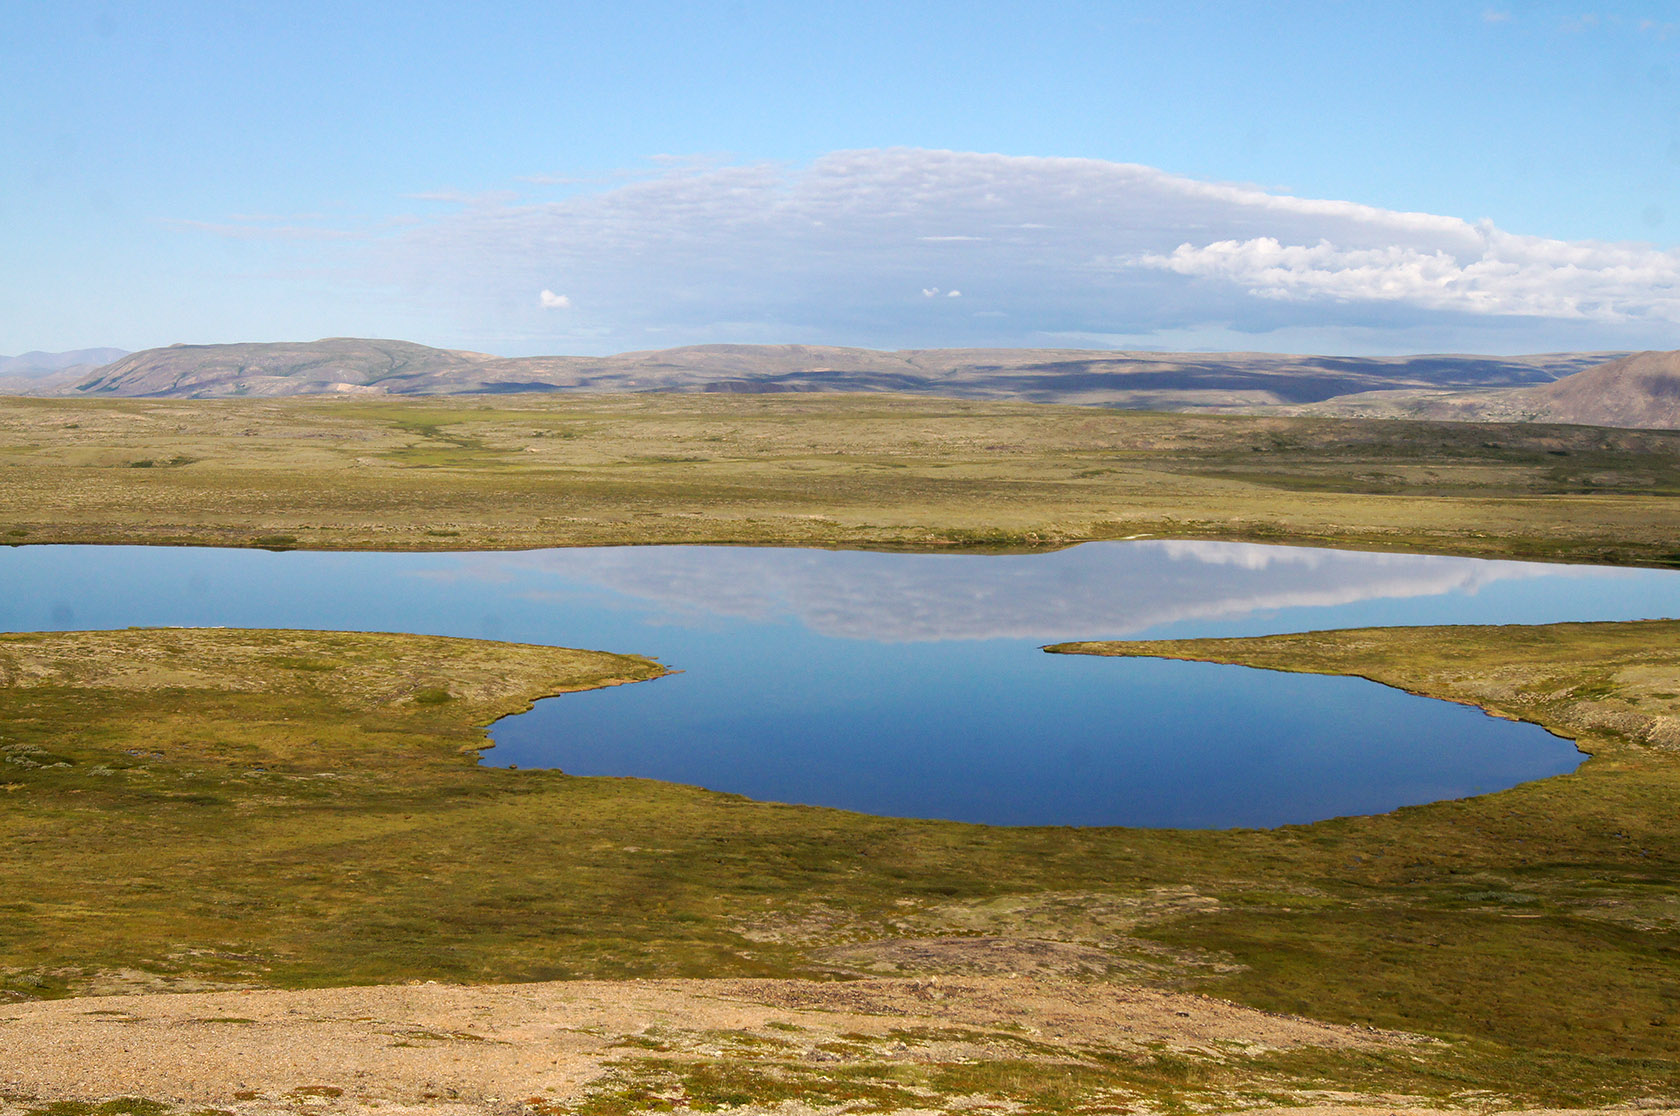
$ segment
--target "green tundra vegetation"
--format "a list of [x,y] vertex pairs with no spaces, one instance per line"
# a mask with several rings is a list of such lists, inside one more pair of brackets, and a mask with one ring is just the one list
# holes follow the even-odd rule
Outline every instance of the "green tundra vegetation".
[[1680,565],[1680,431],[1153,413],[906,396],[793,393],[761,396],[660,394],[200,400],[8,399],[0,410],[0,542],[148,543],[358,549],[457,549],[648,543],[738,543],[835,547],[1021,549],[1139,536],[1230,539],[1545,560]]
[[[1074,1111],[1117,1082],[1183,1100],[1238,1080],[1274,1082],[1279,1097],[1312,1088],[1561,1106],[1625,1102],[1680,1090],[1680,833],[1671,822],[1680,780],[1680,622],[1638,622],[1535,627],[1366,630],[1240,640],[1065,645],[1056,651],[1173,656],[1365,677],[1543,723],[1593,754],[1575,773],[1469,799],[1271,830],[1190,831],[994,827],[883,818],[763,802],[662,783],[477,766],[485,724],[545,694],[634,680],[656,686],[666,667],[639,657],[415,636],[226,630],[146,630],[0,636],[0,994],[18,999],[124,989],[681,976],[782,976],[836,979],[867,972],[899,942],[1062,943],[1082,960],[1072,977],[1203,991],[1262,1008],[1434,1036],[1438,1042],[1339,1050],[1212,1050],[1141,1059],[1096,1049],[1049,1055],[1021,1036],[1018,1058],[900,1068],[952,1091],[1017,1097],[1026,1111]],[[738,1057],[658,1064],[719,1103],[784,1094],[868,1101],[887,1073],[849,1065],[822,1072],[765,1042]],[[613,1092],[587,1102],[603,1113],[641,1104],[634,1050]],[[930,951],[931,972],[962,972],[964,953]]]

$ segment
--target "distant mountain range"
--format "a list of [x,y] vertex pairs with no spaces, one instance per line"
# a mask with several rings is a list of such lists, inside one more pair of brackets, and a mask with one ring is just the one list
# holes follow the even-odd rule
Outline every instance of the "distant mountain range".
[[[1143,409],[1337,414],[1492,421],[1505,419],[1680,428],[1680,354],[1566,353],[1500,357],[1455,354],[1356,358],[1245,353],[1163,353],[1049,349],[950,349],[893,351],[793,345],[707,345],[602,357],[562,356],[507,358],[391,340],[333,338],[313,342],[174,346],[127,354],[112,349],[0,358],[0,393],[97,397],[211,398],[338,394],[426,395],[569,391],[604,392],[735,392],[890,391],[942,396],[1098,405]],[[88,368],[89,356],[105,356],[105,363]]]
[[55,353],[32,351],[16,356],[0,356],[0,394],[35,394],[30,388],[50,390],[74,383],[90,371],[127,355],[125,350],[114,348],[93,348]]

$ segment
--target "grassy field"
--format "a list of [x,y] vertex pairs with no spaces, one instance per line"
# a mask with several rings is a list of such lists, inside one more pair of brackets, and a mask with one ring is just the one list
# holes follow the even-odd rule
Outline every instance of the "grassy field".
[[217,401],[9,399],[0,407],[0,541],[169,544],[370,549],[453,549],[649,543],[745,543],[834,547],[1023,549],[1130,536],[1229,539],[1552,560],[1652,565],[1680,565],[1680,431],[1162,414],[879,395],[771,395],[488,396],[381,400],[308,398]]
[[[1439,1036],[1441,1043],[1365,1050],[1219,1051],[1141,1059],[1095,1048],[1049,1062],[1028,1043],[985,1064],[921,1064],[920,1077],[1019,1099],[1027,1111],[1079,1111],[1115,1084],[1185,1101],[1263,1080],[1281,1096],[1321,1087],[1467,1103],[1598,1104],[1680,1092],[1680,834],[1671,823],[1680,780],[1680,622],[1541,627],[1372,630],[1228,641],[1067,646],[1058,650],[1179,656],[1367,677],[1539,721],[1578,738],[1594,757],[1573,774],[1470,799],[1273,830],[1197,831],[979,827],[768,804],[668,784],[477,767],[483,724],[545,693],[658,676],[664,668],[639,658],[425,637],[213,630],[11,635],[0,645],[0,987],[14,1000],[126,989],[675,976],[844,977],[883,972],[954,976],[1018,967],[1054,977],[1206,991],[1266,1009]],[[739,1057],[647,1062],[631,1050],[597,1112],[630,1106],[649,1080],[683,1077],[692,1096],[831,1095],[853,1076],[860,1098],[893,1075],[850,1067],[820,1072],[773,1043],[740,1041]]]

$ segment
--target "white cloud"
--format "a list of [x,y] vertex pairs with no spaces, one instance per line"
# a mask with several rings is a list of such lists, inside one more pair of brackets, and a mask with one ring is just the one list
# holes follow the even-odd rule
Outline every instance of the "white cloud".
[[946,298],[958,298],[962,297],[962,292],[959,290],[951,290],[946,293]]
[[1228,281],[1264,299],[1393,302],[1428,309],[1474,313],[1622,322],[1642,317],[1680,322],[1680,256],[1634,245],[1590,245],[1514,236],[1486,224],[1476,227],[1480,250],[1458,255],[1443,248],[1396,245],[1371,248],[1344,248],[1322,238],[1314,244],[1283,244],[1273,237],[1220,241],[1206,245],[1182,244],[1169,254],[1143,254],[1130,261],[1133,265]]
[[558,294],[548,289],[544,289],[540,292],[539,299],[540,306],[546,309],[569,309],[573,304],[568,296]]
[[[1294,197],[1245,186],[1181,178],[1150,167],[1094,160],[889,149],[835,152],[798,169],[771,163],[671,162],[647,177],[533,205],[480,198],[383,240],[377,282],[395,281],[456,308],[479,329],[556,329],[531,317],[528,292],[557,273],[590,290],[589,312],[567,315],[555,338],[586,339],[599,351],[717,340],[784,340],[884,346],[1041,344],[1058,337],[1105,337],[1134,348],[1171,336],[1181,348],[1211,337],[1222,347],[1265,348],[1310,332],[1319,351],[1669,347],[1680,316],[1680,253],[1648,246],[1528,237],[1448,215],[1388,210],[1343,200]],[[903,293],[955,298],[924,277],[948,272],[959,251],[971,315],[912,313]]]

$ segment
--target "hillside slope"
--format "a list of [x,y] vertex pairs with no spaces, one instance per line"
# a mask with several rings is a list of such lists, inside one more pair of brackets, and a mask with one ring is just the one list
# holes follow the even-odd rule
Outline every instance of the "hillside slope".
[[29,351],[16,356],[0,356],[0,394],[35,395],[54,394],[79,382],[96,369],[128,355],[126,350],[107,347],[58,352]]
[[1604,362],[1544,384],[1489,390],[1451,391],[1404,389],[1360,393],[1300,406],[1264,409],[1277,413],[1334,415],[1343,417],[1419,419],[1482,422],[1542,422],[1637,428],[1680,429],[1680,352],[1643,352]]
[[1680,427],[1680,351],[1646,352],[1619,359],[1547,384],[1513,393],[1535,401],[1542,416],[1549,421],[1625,427]]
[[829,391],[888,391],[967,398],[1090,404],[1149,409],[1222,409],[1317,402],[1352,393],[1386,389],[1462,389],[1546,384],[1616,354],[1554,354],[1518,357],[1451,355],[1357,358],[1247,353],[1158,353],[1047,349],[969,349],[889,351],[801,345],[707,345],[600,357],[562,356],[507,358],[433,348],[404,341],[335,338],[303,343],[174,346],[131,354],[68,384],[30,394],[190,398],[354,393],[414,395],[542,391],[759,393]]
[[110,363],[128,354],[126,350],[104,347],[58,352],[30,351],[17,356],[0,356],[0,376],[42,376],[73,367],[95,368]]
[[443,350],[404,341],[331,338],[312,342],[215,345],[178,345],[133,353],[90,373],[62,394],[111,395],[129,397],[195,397],[314,394],[352,390],[400,391],[444,377],[469,373],[477,365],[494,358],[485,355]]

